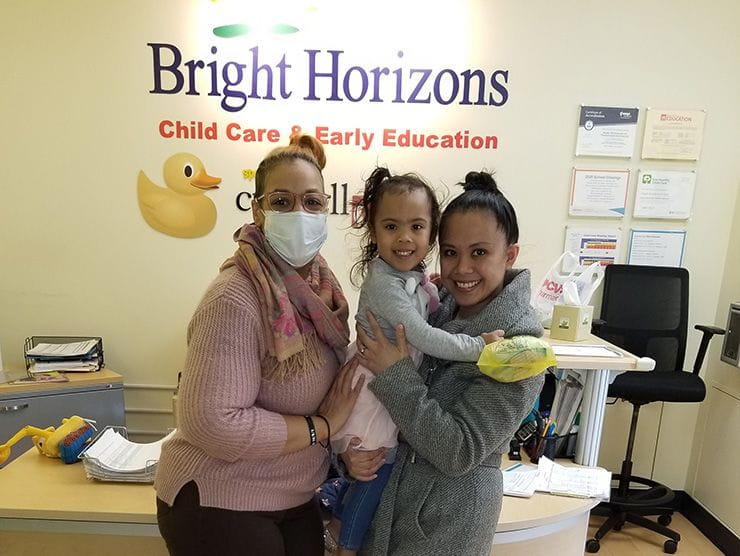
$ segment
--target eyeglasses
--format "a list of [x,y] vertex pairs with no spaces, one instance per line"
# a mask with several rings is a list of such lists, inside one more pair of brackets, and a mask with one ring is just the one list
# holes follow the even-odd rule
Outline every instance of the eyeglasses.
[[289,212],[293,210],[295,206],[296,198],[300,198],[302,207],[309,213],[320,213],[325,212],[328,208],[328,200],[331,196],[327,194],[319,192],[308,192],[298,195],[289,191],[275,191],[255,198],[258,202],[266,197],[270,210],[278,212]]

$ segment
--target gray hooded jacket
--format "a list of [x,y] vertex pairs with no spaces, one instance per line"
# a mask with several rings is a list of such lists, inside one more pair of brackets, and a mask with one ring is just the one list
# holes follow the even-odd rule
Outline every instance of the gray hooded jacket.
[[[489,555],[502,501],[502,476],[499,468],[502,454],[508,451],[508,443],[521,422],[531,409],[544,381],[543,374],[514,383],[500,383],[480,373],[475,363],[440,360],[425,356],[420,368],[416,370],[410,358],[402,360],[375,378],[368,386],[385,406],[400,429],[401,439],[393,471],[360,554],[364,556],[485,556]],[[455,318],[457,307],[451,295],[444,297],[441,307],[430,317],[430,323],[449,332],[476,335],[502,328],[508,337],[518,335],[541,336],[543,331],[536,313],[530,305],[530,273],[526,270],[510,270],[505,277],[505,288],[480,313],[468,319]]]

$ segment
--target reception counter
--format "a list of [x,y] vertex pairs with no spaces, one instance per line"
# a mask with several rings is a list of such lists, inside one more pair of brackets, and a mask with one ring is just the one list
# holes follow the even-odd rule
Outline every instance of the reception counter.
[[[492,553],[496,556],[550,556],[555,553],[559,556],[583,555],[587,535],[590,510],[600,502],[596,499],[559,496],[537,493],[530,498],[504,497]],[[510,463],[505,456],[501,469],[506,469]],[[568,461],[557,461],[564,465],[576,465]]]
[[[64,465],[61,461],[42,456],[32,448],[0,471],[0,544],[3,556],[54,554],[58,556],[76,556],[88,554],[104,554],[108,556],[122,556],[136,553],[158,556],[168,554],[163,541],[159,536],[156,521],[155,493],[151,484],[107,483],[87,480],[81,464]],[[541,554],[582,555],[589,511],[598,502],[593,499],[582,499],[537,494],[529,499],[505,497],[494,545],[495,556],[522,554],[533,556]]]
[[[60,556],[87,554],[128,555],[136,551],[153,556],[168,554],[159,535],[156,520],[155,492],[149,484],[102,483],[88,480],[80,464],[65,465],[60,461],[41,456],[32,448],[0,470],[0,544],[3,556],[51,553]],[[537,494],[529,499],[505,497],[494,543],[495,556],[520,555],[534,556],[556,553],[562,556],[583,554],[590,509],[597,504],[597,500]],[[600,443],[607,389],[616,374],[644,367],[644,363],[633,355],[593,336],[580,344],[609,346],[620,356],[612,358],[558,357],[558,366],[579,371],[584,382],[584,396],[576,459],[580,464],[595,465]],[[552,344],[573,343],[553,340]]]

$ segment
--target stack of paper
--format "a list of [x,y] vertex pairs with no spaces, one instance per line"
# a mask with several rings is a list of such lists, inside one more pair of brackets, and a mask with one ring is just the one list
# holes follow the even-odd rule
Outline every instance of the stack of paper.
[[51,357],[61,358],[64,357],[77,357],[86,355],[97,346],[99,340],[93,339],[84,341],[58,344],[41,343],[26,351],[26,356]]
[[75,372],[90,372],[98,370],[99,366],[97,362],[80,360],[66,360],[64,361],[35,361],[29,369],[29,372],[34,373],[42,373],[52,371]]
[[100,366],[100,350],[98,338],[84,341],[56,344],[41,343],[26,351],[25,356],[33,361],[28,370],[32,373],[42,373],[52,371],[77,372],[89,372],[98,370]]
[[545,492],[556,495],[590,498],[597,498],[603,500],[609,500],[611,488],[611,472],[602,468],[577,466],[571,467],[562,466],[543,456],[539,460],[538,467],[525,466],[520,463],[503,471],[503,489],[505,495],[524,497],[531,497],[535,491]]
[[537,467],[530,466],[526,466],[520,463],[512,466],[504,470],[503,475],[503,491],[504,495],[529,498],[534,495],[539,475]]
[[536,490],[558,495],[597,498],[604,500],[609,500],[611,487],[611,472],[605,469],[596,467],[583,467],[579,466],[567,467],[558,464],[543,456],[538,461],[539,476]]
[[112,428],[108,428],[83,452],[82,457],[87,477],[105,481],[153,482],[157,464],[160,456],[162,444],[174,435],[174,431],[156,442],[144,444],[132,442]]

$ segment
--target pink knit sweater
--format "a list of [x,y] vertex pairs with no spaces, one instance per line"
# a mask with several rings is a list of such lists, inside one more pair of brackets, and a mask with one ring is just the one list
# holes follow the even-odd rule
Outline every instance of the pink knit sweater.
[[327,474],[328,456],[325,450],[317,445],[286,455],[280,455],[287,437],[286,424],[281,414],[301,415],[314,414],[336,375],[338,364],[331,348],[322,344],[323,366],[281,383],[271,382],[261,376],[261,361],[266,356],[265,338],[257,292],[249,280],[234,266],[220,273],[207,290],[189,325],[188,332],[188,350],[178,398],[178,430],[174,438],[163,446],[155,481],[157,496],[171,506],[182,485],[192,480],[199,486],[201,505],[233,510],[276,510],[292,508],[308,501]]

